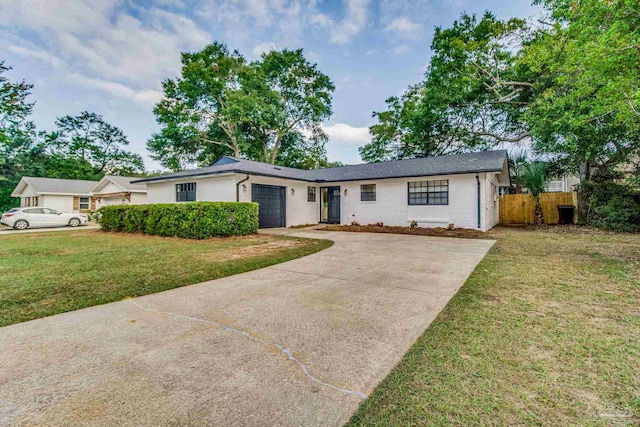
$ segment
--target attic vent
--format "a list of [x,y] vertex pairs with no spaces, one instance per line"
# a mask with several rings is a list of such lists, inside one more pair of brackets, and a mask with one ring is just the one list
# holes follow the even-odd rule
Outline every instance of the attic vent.
[[274,167],[275,170],[280,170],[282,169],[278,167]]

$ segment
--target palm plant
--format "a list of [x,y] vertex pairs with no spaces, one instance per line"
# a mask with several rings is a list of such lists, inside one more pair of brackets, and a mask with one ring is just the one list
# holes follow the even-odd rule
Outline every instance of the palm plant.
[[519,177],[520,185],[528,190],[531,195],[533,196],[535,205],[534,212],[534,224],[537,226],[544,225],[545,222],[540,199],[541,194],[545,192],[549,180],[547,174],[548,165],[546,162],[538,161],[534,161],[534,162],[527,164],[523,169],[522,175]]

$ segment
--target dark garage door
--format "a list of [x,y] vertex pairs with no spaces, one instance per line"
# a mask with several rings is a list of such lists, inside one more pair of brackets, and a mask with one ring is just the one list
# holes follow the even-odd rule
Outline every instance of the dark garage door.
[[259,227],[264,228],[285,227],[286,204],[285,197],[285,187],[264,185],[256,184],[252,184],[252,201],[259,204]]

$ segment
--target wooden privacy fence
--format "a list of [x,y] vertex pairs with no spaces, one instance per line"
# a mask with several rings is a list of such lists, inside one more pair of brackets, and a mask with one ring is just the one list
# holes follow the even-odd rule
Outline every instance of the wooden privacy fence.
[[[533,224],[534,220],[534,202],[533,197],[529,194],[509,194],[500,196],[499,207],[499,220],[500,224],[508,225],[525,224]],[[556,224],[559,222],[558,205],[572,205],[576,206],[574,213],[574,223],[576,222],[577,212],[577,193],[573,192],[556,192],[542,194],[540,198],[546,224]]]

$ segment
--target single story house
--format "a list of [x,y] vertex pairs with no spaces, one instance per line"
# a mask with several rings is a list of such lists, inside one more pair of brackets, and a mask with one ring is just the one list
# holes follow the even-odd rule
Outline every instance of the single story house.
[[33,207],[37,206],[51,208],[63,212],[87,212],[106,205],[121,204],[146,204],[146,186],[142,184],[132,184],[131,181],[140,179],[136,177],[123,177],[108,175],[97,181],[32,177],[22,177],[18,184],[11,194],[12,197],[20,198],[20,207]]
[[252,201],[260,204],[259,219],[261,228],[290,226],[320,223],[350,224],[356,222],[363,224],[382,222],[386,225],[407,226],[414,222],[423,227],[445,227],[450,225],[487,231],[498,223],[499,186],[510,186],[510,180],[506,150],[499,150],[337,167],[311,170],[302,170],[225,156],[209,167],[178,172],[134,181],[147,184],[147,203],[166,203],[200,201]]
[[106,206],[128,204],[145,204],[147,199],[147,192],[145,184],[135,184],[130,181],[140,179],[132,177],[125,177],[110,175],[106,175],[92,188],[91,195],[94,205],[94,209]]

